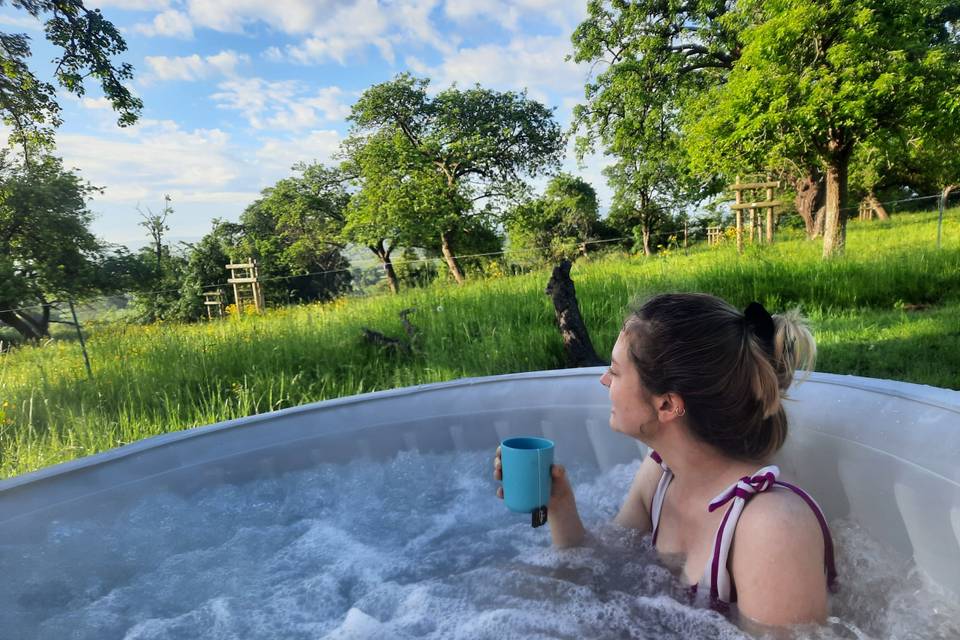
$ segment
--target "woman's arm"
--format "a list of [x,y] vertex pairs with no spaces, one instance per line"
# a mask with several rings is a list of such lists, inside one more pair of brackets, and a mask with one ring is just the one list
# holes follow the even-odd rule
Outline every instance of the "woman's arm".
[[765,625],[786,625],[825,621],[827,613],[827,592],[825,571],[823,534],[815,515],[801,498],[785,491],[772,491],[754,496],[744,510],[737,526],[731,551],[730,568],[737,593],[739,611],[742,616]]

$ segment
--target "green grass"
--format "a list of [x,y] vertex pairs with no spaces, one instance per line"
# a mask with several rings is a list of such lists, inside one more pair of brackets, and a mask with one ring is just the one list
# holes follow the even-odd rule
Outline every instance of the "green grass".
[[[562,367],[563,355],[550,300],[543,291],[550,272],[544,271],[521,276],[472,282],[462,287],[439,286],[388,296],[272,310],[264,314],[195,325],[111,326],[97,327],[87,339],[95,380],[88,381],[77,342],[63,339],[0,356],[0,476],[10,476],[166,432],[344,395],[462,377]],[[581,308],[599,354],[608,356],[629,302],[636,297],[663,290],[696,290],[717,294],[742,307],[755,298],[774,310],[799,305],[811,320],[820,348],[817,370],[898,379],[960,389],[960,209],[946,215],[943,249],[935,250],[936,214],[900,215],[888,223],[849,223],[847,256],[829,261],[820,260],[820,243],[785,237],[769,248],[751,247],[740,257],[732,246],[692,248],[686,255],[678,249],[653,258],[609,254],[576,263],[573,273]],[[411,319],[421,332],[414,354],[393,353],[364,343],[360,337],[362,326],[394,336],[404,335],[398,311],[415,306]]]

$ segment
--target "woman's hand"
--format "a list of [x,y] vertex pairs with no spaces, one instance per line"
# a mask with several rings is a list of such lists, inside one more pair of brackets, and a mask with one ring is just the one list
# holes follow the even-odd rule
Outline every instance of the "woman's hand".
[[[551,494],[548,506],[548,523],[550,527],[554,545],[560,547],[576,546],[581,542],[585,534],[576,506],[574,493],[566,473],[565,468],[561,465],[553,464],[551,468]],[[502,482],[502,466],[501,449],[498,445],[494,460],[494,480]],[[503,486],[497,488],[497,496],[503,500]]]

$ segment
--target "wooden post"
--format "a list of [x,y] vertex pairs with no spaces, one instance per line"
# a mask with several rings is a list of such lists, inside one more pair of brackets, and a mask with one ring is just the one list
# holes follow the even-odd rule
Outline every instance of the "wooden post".
[[244,304],[252,304],[258,313],[263,310],[264,304],[259,277],[258,265],[254,259],[248,258],[247,263],[237,264],[229,264],[225,266],[232,271],[228,283],[233,285],[235,303],[239,313],[243,313]]
[[[774,224],[775,220],[774,215],[774,207],[770,206],[767,210],[766,229],[766,241],[768,244],[772,244],[774,240]],[[766,197],[767,201],[773,201],[773,189],[769,187],[766,190]]]
[[76,314],[74,304],[72,300],[69,300],[69,305],[73,319],[73,323],[76,329],[78,337],[81,347],[89,380],[93,380],[92,370],[84,339],[82,334],[81,327]]
[[[738,253],[743,254],[743,220],[742,211],[739,207],[735,209],[736,213],[736,240]],[[738,187],[735,192],[735,205],[742,205],[742,192]],[[740,176],[737,176],[736,181],[738,186],[740,183]]]

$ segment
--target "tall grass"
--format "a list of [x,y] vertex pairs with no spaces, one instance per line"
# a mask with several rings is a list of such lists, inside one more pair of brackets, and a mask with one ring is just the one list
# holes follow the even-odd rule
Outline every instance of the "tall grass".
[[[87,340],[95,379],[88,381],[78,345],[67,340],[21,349],[0,357],[0,476],[13,475],[166,432],[344,395],[462,377],[562,367],[563,355],[551,302],[544,292],[549,270],[519,276],[472,282],[463,287],[437,286],[388,296],[278,309],[262,314],[193,325],[110,325],[96,330]],[[799,305],[811,319],[821,349],[817,370],[886,377],[960,389],[960,209],[948,212],[942,250],[934,249],[935,214],[902,215],[887,224],[850,222],[846,257],[821,261],[819,243],[786,238],[769,247],[751,247],[740,257],[732,246],[673,249],[651,259],[612,253],[577,262],[572,273],[583,313],[598,352],[607,357],[627,308],[633,298],[663,290],[697,290],[717,294],[740,306],[757,299],[773,310]],[[410,353],[374,347],[360,339],[364,326],[397,337],[405,335],[398,312],[413,307],[410,319],[419,331]]]

